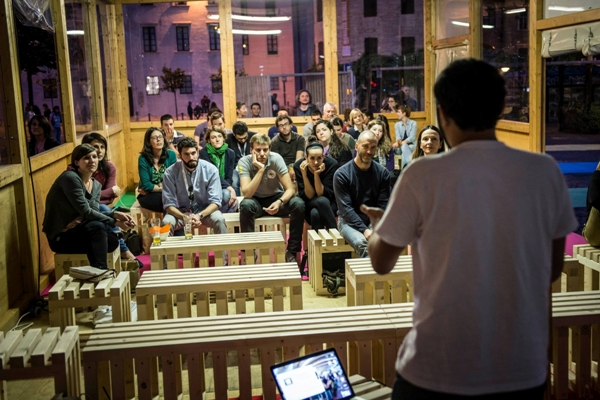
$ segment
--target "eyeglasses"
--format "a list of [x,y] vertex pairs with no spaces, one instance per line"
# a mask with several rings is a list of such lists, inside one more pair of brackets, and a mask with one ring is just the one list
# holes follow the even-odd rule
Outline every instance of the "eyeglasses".
[[163,138],[163,136],[161,135],[159,136],[152,136],[151,135],[150,140],[159,141],[157,140],[162,140]]
[[189,185],[188,190],[188,198],[191,202],[192,201],[194,200],[194,196],[193,191],[194,190],[193,185]]
[[290,126],[290,124],[288,123],[284,123],[286,124],[281,124],[277,126],[280,128],[286,128]]

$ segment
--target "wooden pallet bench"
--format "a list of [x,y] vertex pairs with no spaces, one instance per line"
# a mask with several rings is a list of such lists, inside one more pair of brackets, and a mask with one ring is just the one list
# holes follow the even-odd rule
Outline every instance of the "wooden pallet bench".
[[[323,266],[323,255],[334,253],[350,253],[352,257],[356,257],[356,254],[351,246],[347,244],[337,229],[331,229],[328,231],[323,229],[318,231],[312,230],[307,230],[308,240],[308,251],[309,281],[311,286],[317,295],[328,295],[327,289],[323,284],[322,276]],[[342,295],[345,290],[342,286],[338,292]]]
[[348,379],[354,391],[355,395],[361,399],[368,400],[388,400],[391,398],[392,390],[391,388],[380,383],[374,380],[367,379],[360,375],[350,375]]
[[[60,279],[64,274],[68,275],[71,267],[78,266],[89,266],[90,264],[86,254],[70,254],[54,253],[55,271],[55,276],[56,280]],[[118,245],[117,248],[111,253],[107,253],[107,269],[114,269],[119,273],[121,270],[121,253]]]
[[577,245],[573,246],[573,257],[576,257],[581,264],[590,269],[590,271],[586,271],[586,276],[589,282],[586,282],[586,290],[600,290],[600,248],[596,248],[586,244],[587,245]]
[[[251,367],[250,356],[258,351],[261,368],[261,378],[264,400],[276,399],[276,386],[269,369],[270,365],[329,347],[335,347],[347,371],[355,371],[366,377],[374,377],[390,386],[395,380],[395,362],[397,349],[410,327],[398,329],[379,305],[362,307],[292,311],[276,313],[242,314],[154,321],[139,321],[134,323],[103,324],[96,327],[83,351],[85,382],[85,392],[96,398],[102,390],[97,383],[99,375],[110,376],[112,392],[107,395],[115,399],[125,398],[123,367],[129,360],[135,360],[137,380],[137,396],[141,399],[150,399],[158,395],[172,400],[182,393],[189,394],[190,399],[201,399],[207,387],[205,380],[205,358],[211,357],[213,381],[208,384],[213,387],[217,399],[228,399],[228,354],[237,359],[240,399],[252,398]],[[99,363],[110,361],[110,371],[103,371]],[[186,359],[187,380],[182,370],[181,357]],[[348,343],[355,343],[356,353],[349,352]],[[162,373],[162,392],[159,392],[158,377]],[[406,318],[410,318],[413,309],[406,307]]]
[[24,335],[22,330],[10,331],[6,335],[0,331],[0,398],[5,399],[9,398],[6,385],[6,381],[36,379],[52,377],[54,381],[55,394],[62,393],[65,397],[70,396],[75,397],[81,395],[80,385],[81,363],[78,326],[69,326],[60,334],[60,328],[48,328],[43,335],[41,329],[31,329]]
[[592,270],[586,267],[579,261],[577,257],[573,257],[566,254],[564,256],[564,265],[560,280],[558,278],[552,285],[552,292],[555,293],[577,291],[592,290],[591,286],[592,276],[591,277]]
[[[199,257],[199,267],[208,267],[208,252],[214,252],[216,266],[224,266],[223,251],[228,252],[228,259],[229,265],[238,265],[238,250],[245,250],[246,264],[265,264],[271,262],[271,251],[273,251],[276,262],[285,262],[285,241],[280,232],[261,232],[195,236],[187,241],[184,237],[170,237],[158,246],[152,246],[150,251],[151,257],[151,269],[177,269],[177,255],[182,254],[184,268],[192,268],[195,263],[195,257]],[[260,255],[258,261],[254,261],[254,249]],[[166,255],[166,267],[163,263]]]
[[126,322],[131,321],[131,298],[130,273],[126,271],[118,274],[116,278],[109,278],[96,283],[83,282],[75,279],[68,275],[63,275],[49,292],[48,297],[50,316],[50,326],[59,327],[63,330],[68,326],[76,325],[75,314],[75,308],[92,307],[107,305],[112,307],[113,322]]
[[143,274],[136,288],[139,320],[166,319],[173,319],[175,314],[172,297],[176,298],[176,313],[178,318],[192,317],[192,303],[195,296],[197,316],[210,316],[209,292],[215,291],[216,315],[225,315],[229,314],[228,299],[229,295],[235,299],[235,313],[240,314],[246,313],[246,290],[254,290],[254,312],[265,312],[265,289],[272,289],[272,311],[284,311],[284,298],[286,289],[289,288],[289,310],[302,310],[302,281],[296,263],[284,263],[280,264],[271,264],[185,269],[148,271]]
[[[285,238],[287,234],[287,224],[289,224],[289,218],[285,218],[273,216],[266,216],[255,219],[255,232],[266,231],[280,231]],[[240,225],[240,216],[239,211],[235,213],[224,213],[223,215],[227,228],[227,233],[236,233],[241,232]],[[198,234],[212,234],[213,230],[203,226],[198,230]]]
[[347,305],[352,306],[374,304],[379,304],[400,303],[412,301],[412,255],[407,255],[399,257],[392,271],[385,275],[379,275],[373,270],[370,258],[359,258],[346,260],[346,268],[345,272],[346,280],[346,289]]

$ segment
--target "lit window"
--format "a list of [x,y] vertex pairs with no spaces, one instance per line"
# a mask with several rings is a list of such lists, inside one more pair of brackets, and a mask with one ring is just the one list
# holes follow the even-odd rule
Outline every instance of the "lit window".
[[243,55],[249,55],[249,36],[247,35],[242,35],[242,49]]
[[158,95],[160,92],[159,81],[159,77],[157,76],[147,76],[147,81],[146,90],[148,95]]

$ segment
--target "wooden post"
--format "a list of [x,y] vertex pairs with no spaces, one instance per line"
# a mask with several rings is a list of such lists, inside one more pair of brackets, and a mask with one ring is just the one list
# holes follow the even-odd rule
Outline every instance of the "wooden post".
[[59,87],[62,104],[63,127],[65,138],[65,142],[74,142],[75,136],[75,120],[73,106],[73,93],[70,69],[69,51],[66,31],[65,6],[64,0],[51,0],[51,8],[55,31],[55,41],[57,52],[57,64],[60,83]]
[[482,59],[482,19],[481,0],[469,0],[469,36],[470,34],[469,42],[469,46],[470,56],[477,59]]
[[544,105],[545,93],[545,78],[544,63],[541,56],[542,40],[542,32],[538,32],[537,27],[537,21],[543,19],[543,0],[530,0],[529,24],[529,85],[530,89],[529,94],[529,150],[535,152],[543,152],[545,149],[545,109]]
[[236,114],[236,96],[235,75],[234,46],[232,29],[232,23],[231,0],[219,0],[219,7],[220,44],[221,52],[221,66],[223,93],[223,109],[226,122],[231,125],[237,119]]
[[[323,16],[325,71],[325,98],[327,102],[332,102],[339,107],[339,89],[338,66],[337,39],[337,21],[336,0],[323,0]],[[338,112],[343,111],[338,109]]]
[[435,14],[435,5],[433,0],[424,0],[424,38],[425,42],[424,47],[424,77],[426,124],[432,124],[436,119],[436,106],[433,94],[433,87],[435,79],[435,52],[433,48],[433,44],[435,28],[435,22],[434,18]]
[[97,24],[96,0],[82,1],[82,10],[85,35],[84,34],[85,50],[85,59],[88,77],[90,81],[92,96],[90,105],[91,113],[92,129],[101,131],[105,130],[104,91],[102,77],[101,62]]
[[120,77],[118,60],[119,56],[118,47],[118,34],[116,26],[115,6],[110,4],[99,2],[98,6],[102,30],[102,40],[104,52],[106,82],[105,82],[107,97],[107,124],[111,124],[122,120],[121,94],[121,86],[119,82]]

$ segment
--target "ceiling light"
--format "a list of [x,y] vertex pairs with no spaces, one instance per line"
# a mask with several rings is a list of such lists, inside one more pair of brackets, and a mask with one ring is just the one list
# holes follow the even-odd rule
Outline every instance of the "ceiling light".
[[510,69],[510,67],[506,66],[505,67],[501,67],[500,70],[504,73],[508,72]]
[[[274,16],[270,17],[266,16],[258,16],[236,15],[232,15],[232,20],[235,20],[251,22],[283,22],[291,20],[291,16]],[[208,19],[213,20],[219,20],[219,15],[212,14],[208,15]]]
[[[460,26],[469,27],[469,23],[465,22],[457,21],[452,21],[450,22],[454,25]],[[485,29],[492,29],[495,27],[492,25],[483,25],[481,26]]]
[[586,10],[582,7],[572,7],[554,6],[550,6],[549,5],[548,10],[553,11],[573,12],[580,12]]
[[[232,29],[232,33],[234,34],[251,35],[278,35],[282,33],[282,31],[280,30],[250,30]],[[220,34],[220,29],[218,29],[218,33]]]
[[84,31],[82,30],[67,30],[66,34],[68,35],[75,36],[79,36],[84,35]]
[[516,8],[518,9],[513,9],[505,11],[505,14],[514,14],[526,12],[526,8]]

